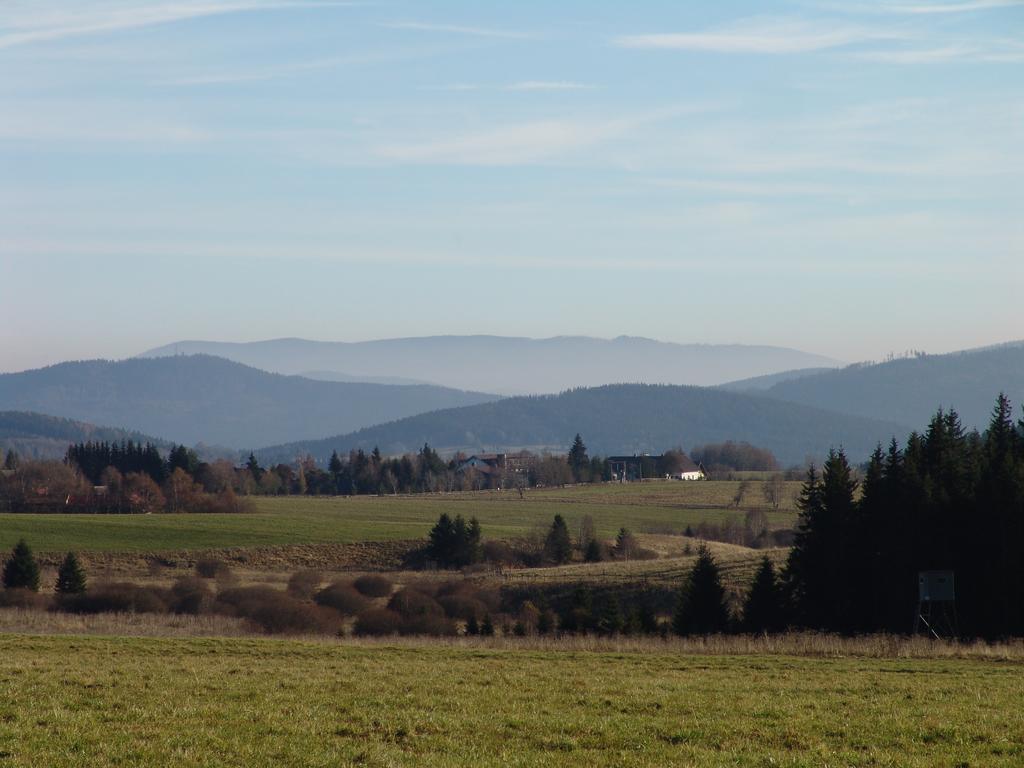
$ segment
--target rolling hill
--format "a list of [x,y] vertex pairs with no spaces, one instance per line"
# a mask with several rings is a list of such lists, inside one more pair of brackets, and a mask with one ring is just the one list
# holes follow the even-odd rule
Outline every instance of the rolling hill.
[[327,375],[350,378],[399,377],[464,389],[511,394],[557,393],[572,387],[630,382],[702,385],[714,385],[742,378],[808,367],[836,367],[838,361],[786,347],[665,343],[645,338],[622,336],[611,340],[579,336],[565,336],[543,339],[474,335],[390,339],[353,343],[282,339],[244,343],[200,341],[182,341],[145,352],[140,357],[157,357],[183,353],[216,355],[264,370],[287,374],[317,371],[319,379]]
[[762,392],[777,384],[782,382],[813,375],[831,370],[833,368],[815,367],[786,371],[747,378],[718,385],[722,389],[737,392]]
[[938,407],[955,408],[966,427],[984,428],[988,422],[997,395],[1001,391],[1013,400],[1019,416],[1021,402],[1024,398],[1024,341],[940,355],[924,355],[869,365],[856,365],[776,383],[764,391],[765,395],[787,401],[862,416],[868,416],[900,422],[923,428]]
[[409,386],[316,381],[296,376],[272,374],[220,358],[196,355],[153,359],[71,362],[19,373],[0,375],[0,409],[41,412],[87,422],[107,424],[162,436],[185,444],[205,443],[243,449],[271,443],[315,438],[432,410],[487,402],[495,396],[425,385]]
[[0,411],[0,449],[7,451],[13,450],[22,458],[43,459],[62,459],[69,444],[86,441],[120,442],[130,440],[144,443],[149,442],[161,448],[170,448],[170,442],[137,432],[97,426],[88,423],[31,412],[13,411]]
[[892,435],[903,437],[910,427],[897,423],[840,414],[748,394],[734,393],[712,388],[664,385],[615,385],[576,389],[557,395],[520,397],[415,416],[323,440],[299,442],[262,449],[258,454],[263,461],[288,461],[307,453],[323,461],[335,450],[378,447],[388,455],[416,450],[426,442],[441,451],[521,448],[566,450],[576,432],[581,433],[592,454],[660,452],[680,444],[686,449],[704,443],[740,439],[771,450],[785,464],[801,463],[808,455],[821,456],[834,446],[844,446],[853,460],[864,459],[879,441],[886,442]]

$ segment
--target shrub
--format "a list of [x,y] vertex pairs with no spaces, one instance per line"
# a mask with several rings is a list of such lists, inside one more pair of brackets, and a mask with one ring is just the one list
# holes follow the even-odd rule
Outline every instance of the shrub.
[[200,577],[208,579],[221,578],[231,575],[231,569],[226,563],[214,558],[201,558],[196,563],[195,568],[196,572]]
[[386,597],[390,595],[392,590],[392,582],[384,576],[367,574],[359,577],[353,583],[354,588],[360,593],[368,597]]
[[444,610],[439,603],[430,596],[413,588],[406,587],[393,595],[387,607],[405,618],[424,616],[444,617]]
[[353,629],[354,634],[361,636],[384,636],[398,634],[403,622],[402,617],[389,609],[381,608],[371,608],[359,614]]
[[483,557],[485,561],[494,563],[509,564],[514,563],[517,559],[516,552],[506,543],[501,541],[491,540],[484,543],[483,548]]
[[332,608],[344,615],[355,615],[369,608],[369,601],[353,588],[350,582],[340,581],[332,584],[316,593],[314,600],[318,605]]
[[276,592],[275,597],[267,602],[254,604],[247,617],[267,633],[337,633],[341,628],[336,616],[318,606],[299,601],[281,592]]
[[468,620],[474,617],[483,615],[488,612],[488,606],[476,598],[461,594],[456,594],[439,597],[438,601],[443,608],[446,615],[450,618]]
[[212,590],[203,579],[192,576],[181,576],[170,589],[170,609],[176,613],[189,614],[199,614],[208,610],[213,600]]
[[281,591],[265,585],[225,589],[218,595],[215,607],[220,612],[246,618],[268,633],[335,633],[341,629],[337,614],[322,607],[298,600]]
[[10,589],[0,590],[0,607],[5,607],[29,609],[39,609],[45,607],[48,601],[47,597],[27,588],[16,588]]
[[453,636],[457,634],[457,629],[454,622],[444,617],[430,614],[422,614],[404,618],[399,628],[400,635]]
[[87,614],[112,612],[131,613],[163,613],[168,611],[168,605],[163,594],[155,588],[145,587],[125,582],[111,582],[99,584],[86,593],[65,596],[60,603],[62,609],[69,612]]
[[318,589],[323,580],[323,576],[321,572],[314,570],[303,570],[295,573],[289,578],[287,589],[288,593],[294,597],[302,599],[311,599]]

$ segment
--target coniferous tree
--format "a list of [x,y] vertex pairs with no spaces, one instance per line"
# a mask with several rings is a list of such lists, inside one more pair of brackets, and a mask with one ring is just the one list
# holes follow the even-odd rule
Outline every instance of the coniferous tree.
[[590,462],[587,453],[586,447],[579,433],[576,433],[573,444],[568,453],[568,463],[575,482],[581,482],[587,478]]
[[603,548],[599,540],[595,538],[589,540],[589,542],[584,552],[584,561],[590,563],[599,562],[603,560]]
[[342,462],[336,450],[333,450],[328,465],[328,469],[331,474],[336,477],[341,474],[343,467]]
[[782,601],[774,567],[770,559],[766,555],[756,573],[744,605],[743,614],[743,627],[745,631],[752,633],[776,632],[784,626]]
[[558,564],[567,563],[572,557],[572,545],[568,527],[564,519],[560,514],[556,514],[549,532],[545,540],[544,553],[546,558]]
[[466,635],[471,636],[475,636],[480,634],[480,627],[475,614],[471,615],[466,625]]
[[486,613],[480,626],[480,635],[482,636],[491,637],[495,635],[495,628],[491,617],[489,613]]
[[800,516],[796,538],[787,563],[785,578],[797,622],[808,627],[831,630],[849,630],[853,607],[853,592],[859,588],[855,575],[860,569],[856,561],[857,552],[851,545],[849,536],[855,527],[856,506],[853,497],[857,486],[844,452],[832,450],[826,460],[820,480],[811,466],[798,501]]
[[679,596],[675,613],[673,617],[673,629],[678,635],[711,634],[727,631],[729,616],[719,570],[710,552],[705,545],[700,545],[697,560]]
[[38,592],[40,579],[39,568],[31,550],[25,540],[21,538],[14,548],[11,556],[4,566],[2,578],[3,586],[8,589],[27,589]]
[[253,452],[251,452],[246,462],[246,468],[250,473],[257,485],[262,478],[264,470],[259,464],[258,461]]
[[74,552],[68,552],[58,571],[55,590],[58,594],[65,595],[81,594],[86,591],[87,582],[85,574]]

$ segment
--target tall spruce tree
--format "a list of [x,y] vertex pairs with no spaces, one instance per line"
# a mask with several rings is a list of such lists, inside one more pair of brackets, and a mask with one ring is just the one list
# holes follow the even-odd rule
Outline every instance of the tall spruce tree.
[[755,633],[776,632],[784,627],[783,605],[774,567],[770,559],[766,555],[759,566],[744,604],[743,615],[743,627],[746,632]]
[[59,568],[55,587],[55,591],[61,595],[71,595],[85,593],[87,585],[87,580],[84,572],[74,552],[68,552]]
[[698,549],[697,560],[679,595],[672,625],[674,631],[679,635],[712,634],[723,632],[728,629],[729,616],[719,570],[715,560],[706,546],[702,544]]
[[800,513],[796,538],[787,563],[785,578],[797,623],[812,628],[838,631],[850,629],[860,568],[856,561],[858,553],[849,536],[856,531],[856,507],[854,496],[857,486],[844,452],[832,450],[824,464],[820,480],[811,466],[797,503]]
[[588,456],[586,447],[579,433],[576,433],[573,443],[568,453],[567,460],[575,482],[580,482],[589,479],[590,461]]
[[28,589],[34,591],[38,591],[40,583],[39,567],[30,548],[24,539],[20,539],[14,548],[11,556],[7,561],[4,567],[2,576],[3,586],[8,589]]
[[556,514],[551,527],[545,541],[544,554],[547,559],[558,564],[567,563],[572,557],[572,545],[568,527],[564,519],[560,514]]

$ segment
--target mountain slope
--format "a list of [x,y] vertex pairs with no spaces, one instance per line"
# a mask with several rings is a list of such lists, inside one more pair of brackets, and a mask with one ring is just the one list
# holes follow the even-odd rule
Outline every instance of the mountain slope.
[[822,456],[830,447],[843,445],[854,460],[866,457],[878,441],[904,435],[910,428],[899,424],[838,414],[757,396],[696,387],[659,385],[617,385],[568,391],[560,395],[519,397],[484,404],[423,414],[329,439],[271,447],[258,452],[264,461],[291,460],[306,453],[324,461],[332,450],[369,449],[376,445],[387,454],[415,451],[426,442],[443,451],[550,447],[565,450],[576,432],[580,432],[591,452],[605,453],[659,452],[680,444],[685,447],[731,439],[769,448],[785,464],[801,462],[807,455]]
[[71,362],[21,373],[0,375],[0,409],[37,411],[94,423],[112,424],[163,436],[187,444],[202,442],[244,449],[275,442],[313,438],[340,432],[347,432],[387,420],[431,410],[485,402],[494,396],[430,386],[393,386],[374,384],[328,382],[272,374],[219,358],[198,355],[113,362],[103,361]]
[[140,433],[118,429],[97,426],[92,424],[32,412],[14,411],[0,411],[0,449],[7,451],[14,450],[23,458],[52,459],[63,458],[69,444],[86,441],[119,442],[131,440],[136,442],[151,443],[161,448],[170,448],[169,442]]
[[782,382],[813,375],[831,370],[831,368],[816,367],[786,371],[747,378],[718,385],[720,389],[737,392],[762,392],[777,384]]
[[956,408],[965,426],[985,428],[997,395],[1001,391],[1012,399],[1018,409],[1024,397],[1024,342],[1004,345],[941,355],[928,355],[890,361],[872,365],[857,365],[778,383],[765,390],[766,395],[788,401],[857,415],[870,416],[907,423],[921,429],[939,406]]
[[572,387],[628,382],[712,385],[747,377],[807,367],[835,367],[839,362],[821,356],[781,347],[732,345],[676,344],[623,336],[611,340],[576,336],[537,339],[476,335],[392,339],[352,343],[283,339],[244,343],[184,341],[144,352],[142,358],[184,353],[212,354],[270,371],[292,374],[308,371],[342,371],[365,378],[386,376],[431,381],[445,386],[507,394],[557,393]]

